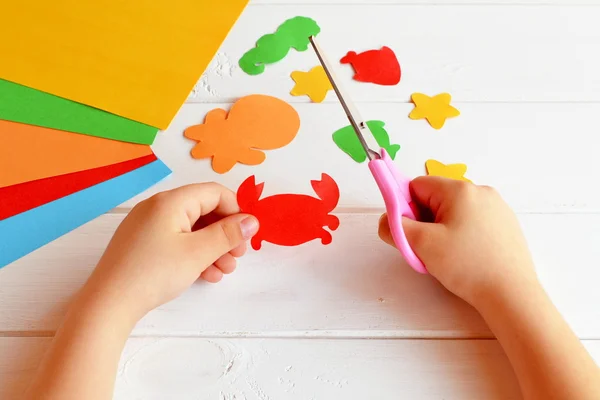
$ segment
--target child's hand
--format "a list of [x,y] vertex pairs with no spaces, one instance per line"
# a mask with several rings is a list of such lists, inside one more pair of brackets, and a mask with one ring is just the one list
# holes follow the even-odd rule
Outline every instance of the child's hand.
[[241,214],[234,193],[217,183],[203,183],[183,187],[156,195],[134,207],[119,227],[90,279],[83,289],[83,293],[101,297],[102,302],[108,304],[119,303],[119,309],[125,309],[131,318],[138,319],[151,310],[177,297],[200,277],[210,282],[218,282],[226,274],[233,272],[236,266],[235,258],[245,254],[247,241],[258,231],[258,221],[252,216]]
[[[528,248],[515,215],[495,190],[488,187],[477,186],[469,183],[434,177],[420,177],[411,182],[411,190],[416,201],[425,211],[431,213],[434,223],[418,222],[404,218],[403,224],[409,242],[430,273],[440,281],[445,287],[477,308],[479,300],[486,294],[492,295],[501,291],[511,290],[512,283],[538,283]],[[383,240],[393,245],[387,218],[381,218],[379,234]]]

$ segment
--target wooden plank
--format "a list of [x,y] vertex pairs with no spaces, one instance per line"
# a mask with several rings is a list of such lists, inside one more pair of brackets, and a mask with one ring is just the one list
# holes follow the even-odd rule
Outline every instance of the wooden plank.
[[[397,399],[400,392],[410,399],[444,398],[449,399],[479,398],[494,399],[519,399],[518,388],[513,374],[504,355],[495,341],[384,341],[272,340],[181,339],[149,339],[130,339],[122,357],[114,399],[162,399],[166,398],[189,399],[244,399],[249,400],[330,398],[359,399]],[[49,339],[33,338],[0,338],[0,398],[17,398],[30,380],[42,354],[49,344]]]
[[267,68],[266,72],[258,76],[248,76],[237,66],[238,60],[262,35],[274,32],[283,21],[294,16],[302,15],[314,18],[321,26],[320,42],[332,60],[338,60],[350,50],[362,51],[386,45],[394,49],[403,67],[403,80],[398,87],[387,87],[350,81],[352,74],[350,66],[340,66],[340,76],[348,80],[349,91],[356,100],[407,102],[411,93],[416,92],[434,94],[447,91],[458,101],[551,102],[573,102],[600,101],[600,56],[596,49],[600,38],[600,8],[593,6],[555,6],[551,7],[490,5],[454,6],[371,4],[346,4],[343,9],[334,4],[301,4],[290,4],[249,6],[240,18],[212,64],[193,91],[188,101],[209,102],[229,101],[249,93],[268,93],[294,102],[303,100],[288,95],[293,85],[289,74],[294,70],[307,70],[319,63],[311,50],[303,53],[293,51],[282,61]]
[[[294,248],[284,248],[266,244],[260,252],[251,251],[241,260],[238,271],[217,285],[198,283],[178,299],[152,312],[137,325],[135,335],[221,336],[354,337],[404,337],[457,338],[491,337],[489,330],[475,310],[445,290],[430,277],[417,275],[405,265],[395,250],[381,243],[376,234],[377,214],[341,214],[341,227],[334,235],[333,243],[327,247],[315,242]],[[69,300],[91,272],[123,215],[112,214],[102,217],[0,271],[0,329],[5,335],[23,331],[50,335],[57,327]],[[600,233],[596,227],[600,225],[600,215],[558,215],[524,215],[520,217],[531,246],[542,281],[560,310],[581,338],[600,338],[600,293],[597,289]]]
[[[324,340],[157,338],[133,338],[128,341],[121,360],[114,399],[218,399],[222,400],[329,399],[408,399],[520,399],[518,384],[507,359],[495,340]],[[43,354],[50,342],[50,338],[0,338],[0,398],[16,400],[27,386]],[[584,345],[596,360],[600,360],[600,341],[585,341]]]
[[[463,115],[448,122],[441,132],[435,131],[424,121],[414,121],[407,118],[413,106],[407,104],[359,103],[360,111],[366,118],[384,120],[392,142],[402,145],[396,164],[409,176],[424,175],[424,164],[427,159],[434,158],[446,163],[463,162],[469,166],[468,176],[476,182],[495,186],[516,211],[529,212],[600,211],[600,191],[597,185],[589,184],[597,180],[596,172],[600,170],[600,161],[596,151],[600,138],[596,131],[596,116],[600,114],[600,104],[456,104]],[[186,104],[168,130],[159,135],[153,147],[156,153],[174,172],[173,176],[123,206],[128,207],[155,192],[199,181],[217,181],[235,190],[249,176],[255,174],[258,180],[266,182],[265,195],[288,192],[314,193],[309,183],[325,172],[337,179],[341,192],[339,210],[348,210],[383,207],[383,200],[366,165],[357,164],[337,148],[331,137],[332,133],[348,123],[340,106],[336,104],[295,104],[303,123],[300,132],[291,144],[283,148],[267,152],[267,160],[259,166],[236,165],[229,173],[220,175],[213,172],[208,159],[194,161],[189,154],[195,143],[183,137],[183,131],[188,127],[202,122],[206,113],[216,107],[230,108],[229,104]]]

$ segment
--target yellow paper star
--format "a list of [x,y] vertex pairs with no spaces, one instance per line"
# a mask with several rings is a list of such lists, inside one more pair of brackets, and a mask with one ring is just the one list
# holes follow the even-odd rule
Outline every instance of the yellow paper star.
[[464,176],[467,171],[467,166],[464,164],[452,164],[446,165],[438,161],[430,159],[426,161],[426,167],[428,176],[437,176],[442,177],[469,182],[471,182],[471,180],[464,177]]
[[290,94],[296,96],[308,95],[313,102],[320,103],[325,100],[328,90],[334,90],[322,66],[318,66],[311,69],[309,72],[297,71],[292,72],[291,77],[296,83]]
[[447,118],[455,117],[460,115],[459,110],[450,105],[451,95],[447,93],[443,93],[432,97],[419,93],[414,93],[411,97],[412,102],[415,104],[415,108],[408,117],[414,120],[422,119],[426,119],[434,129],[441,129],[444,125]]

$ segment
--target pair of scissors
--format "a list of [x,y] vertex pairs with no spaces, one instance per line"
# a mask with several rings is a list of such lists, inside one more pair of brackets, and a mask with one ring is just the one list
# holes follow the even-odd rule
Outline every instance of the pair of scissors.
[[370,148],[365,137],[374,138],[373,134],[334,74],[332,66],[314,37],[310,36],[310,41],[315,52],[328,77],[335,92],[369,160],[368,166],[384,199],[390,228],[396,246],[410,266],[416,271],[423,274],[427,273],[426,267],[413,250],[407,240],[402,223],[402,216],[415,220],[417,219],[412,207],[413,200],[409,188],[410,179],[404,176],[397,168],[386,150],[382,149],[378,152]]

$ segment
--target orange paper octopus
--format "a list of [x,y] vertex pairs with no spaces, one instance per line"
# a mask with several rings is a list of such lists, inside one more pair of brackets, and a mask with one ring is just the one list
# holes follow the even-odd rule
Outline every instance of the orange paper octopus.
[[251,165],[259,165],[267,158],[262,150],[268,150],[280,148],[290,143],[298,133],[300,126],[300,119],[297,113],[291,105],[274,97],[263,95],[252,95],[241,98],[234,104],[229,112],[222,109],[213,109],[206,115],[204,124],[196,125],[185,130],[184,136],[198,142],[191,152],[192,157],[198,159],[212,157],[212,166],[215,172],[223,174],[231,170],[236,163]]

